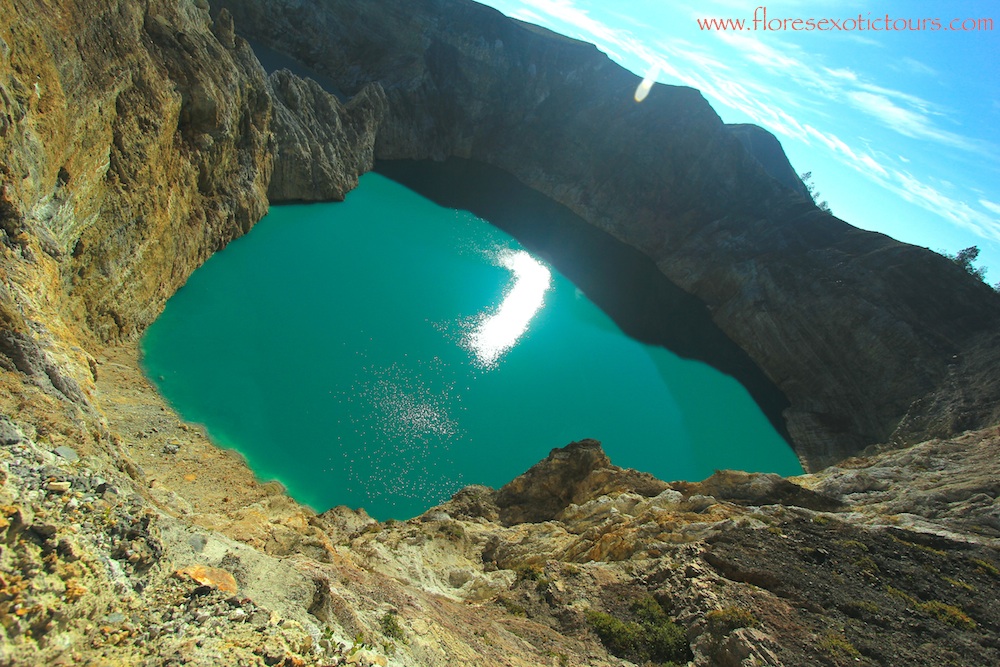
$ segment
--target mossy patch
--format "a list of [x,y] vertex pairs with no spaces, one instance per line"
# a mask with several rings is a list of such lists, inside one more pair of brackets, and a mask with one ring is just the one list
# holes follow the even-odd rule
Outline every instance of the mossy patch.
[[821,639],[818,646],[834,658],[847,658],[860,659],[861,655],[857,649],[844,635],[834,632],[827,632]]
[[950,577],[944,576],[946,577],[942,577],[944,581],[956,587],[970,592],[974,592],[976,590],[974,586],[966,582]]
[[976,627],[976,623],[963,611],[957,607],[937,600],[933,600],[919,605],[920,609],[934,616],[939,620],[957,627],[971,630]]
[[970,560],[979,570],[986,574],[995,578],[1000,579],[1000,569],[991,563],[982,559],[975,558]]

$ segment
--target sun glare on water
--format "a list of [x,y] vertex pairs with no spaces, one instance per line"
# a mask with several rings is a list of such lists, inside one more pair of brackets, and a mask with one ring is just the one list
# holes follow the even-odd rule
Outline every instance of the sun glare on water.
[[545,295],[552,286],[552,278],[550,270],[526,252],[509,250],[500,252],[496,259],[499,265],[510,270],[514,276],[501,304],[494,313],[484,313],[476,318],[474,328],[462,339],[463,346],[474,354],[477,365],[487,370],[495,368],[504,354],[516,345],[518,341],[527,331],[531,321],[544,304]]

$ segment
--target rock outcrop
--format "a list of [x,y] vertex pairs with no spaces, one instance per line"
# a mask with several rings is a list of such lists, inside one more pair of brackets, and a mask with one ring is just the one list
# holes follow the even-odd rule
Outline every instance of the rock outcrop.
[[[817,209],[769,157],[763,160],[757,131],[750,152],[694,89],[657,85],[641,105],[631,99],[639,80],[591,46],[505,17],[491,9],[460,0],[354,2],[309,0],[226,2],[242,32],[313,67],[350,94],[375,81],[385,89],[390,109],[375,146],[378,159],[466,157],[499,167],[650,256],[668,278],[707,304],[717,325],[747,353],[792,402],[784,418],[804,465],[814,470],[891,437],[915,400],[926,406],[940,405],[936,392],[960,385],[970,396],[958,418],[941,413],[934,423],[958,422],[965,428],[988,425],[998,414],[998,391],[974,382],[975,367],[997,363],[997,352],[983,343],[1000,327],[1000,297],[940,255],[855,228]],[[917,430],[896,434],[911,442],[924,434]]]
[[270,202],[343,200],[345,194],[357,185],[359,175],[372,169],[377,128],[387,109],[385,97],[378,83],[367,86],[345,105],[314,81],[301,78],[287,70],[278,70],[268,77],[275,104],[273,128],[277,145],[272,176],[268,189]]
[[654,496],[666,489],[668,485],[648,474],[613,467],[596,440],[584,440],[552,451],[548,457],[500,489],[497,495],[498,517],[503,524],[536,523],[553,519],[569,506],[604,494],[617,488],[629,488],[645,496]]

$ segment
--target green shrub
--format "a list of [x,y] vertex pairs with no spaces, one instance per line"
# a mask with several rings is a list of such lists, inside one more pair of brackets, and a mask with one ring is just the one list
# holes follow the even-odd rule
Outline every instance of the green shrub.
[[981,281],[985,281],[987,267],[976,267],[974,262],[978,259],[980,252],[979,246],[970,246],[959,251],[955,255],[945,252],[941,254],[954,262],[971,275]]
[[645,595],[633,603],[631,609],[639,621],[651,624],[661,624],[670,622],[669,618],[666,613],[656,599],[649,595]]
[[759,623],[750,611],[737,607],[725,607],[725,608],[708,612],[705,617],[706,622],[710,630],[714,634],[727,634],[738,628],[749,627],[754,627]]
[[405,633],[398,620],[397,615],[394,611],[389,611],[380,619],[380,626],[383,634],[391,639],[401,640],[405,640]]
[[631,609],[637,621],[624,621],[602,612],[592,611],[587,614],[588,621],[607,650],[614,655],[640,663],[651,661],[660,663],[685,662],[690,659],[690,651],[684,630],[671,621],[660,605],[650,596],[645,596],[632,605]]

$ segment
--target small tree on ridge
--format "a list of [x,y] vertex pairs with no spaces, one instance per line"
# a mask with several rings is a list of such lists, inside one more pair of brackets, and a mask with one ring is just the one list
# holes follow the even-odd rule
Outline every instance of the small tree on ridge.
[[812,173],[810,170],[799,175],[800,179],[807,190],[810,197],[817,207],[826,212],[832,214],[830,207],[826,201],[818,201],[821,195],[816,189],[816,185],[812,183]]

